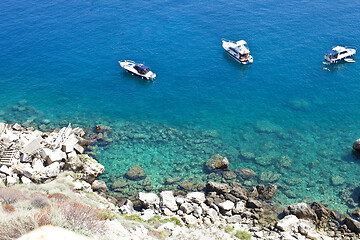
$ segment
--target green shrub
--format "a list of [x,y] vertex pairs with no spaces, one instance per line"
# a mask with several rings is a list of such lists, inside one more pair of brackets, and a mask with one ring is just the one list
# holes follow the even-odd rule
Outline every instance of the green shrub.
[[224,230],[225,230],[225,232],[229,233],[235,230],[234,229],[232,226],[227,225]]
[[242,240],[250,240],[251,238],[251,234],[245,231],[238,231],[235,233],[235,237],[236,237]]
[[143,221],[140,216],[136,214],[131,214],[133,215],[126,215],[125,218],[129,220],[141,222],[143,222]]

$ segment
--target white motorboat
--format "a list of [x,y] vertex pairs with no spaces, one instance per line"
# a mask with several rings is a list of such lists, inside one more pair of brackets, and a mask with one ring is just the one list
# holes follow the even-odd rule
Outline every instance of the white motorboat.
[[225,51],[232,57],[237,61],[242,64],[249,64],[253,63],[253,58],[250,54],[250,51],[247,45],[247,42],[243,40],[238,40],[240,41],[235,42],[228,40],[222,39],[222,45]]
[[[335,46],[337,47],[332,48],[332,50],[329,50],[327,54],[324,57],[324,63],[330,64],[339,62],[339,61],[343,60],[347,62],[349,62],[350,61],[346,59],[348,59],[355,54],[356,54],[356,49],[352,48],[345,47],[339,46]],[[353,61],[351,62],[356,62],[352,59]]]
[[156,76],[156,74],[151,71],[150,72],[150,68],[142,64],[136,63],[133,61],[129,60],[125,60],[123,61],[119,61],[119,65],[132,74],[133,74],[142,78],[144,78],[148,80],[154,80]]

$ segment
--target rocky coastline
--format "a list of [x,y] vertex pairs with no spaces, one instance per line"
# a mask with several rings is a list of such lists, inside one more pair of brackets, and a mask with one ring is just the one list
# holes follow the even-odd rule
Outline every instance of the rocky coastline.
[[[201,239],[204,235],[208,239],[360,239],[360,210],[356,209],[352,214],[346,214],[342,215],[318,202],[308,203],[304,202],[292,204],[284,208],[271,201],[276,194],[278,187],[270,182],[267,186],[260,184],[251,186],[251,180],[256,174],[250,169],[242,168],[231,171],[226,157],[215,155],[204,163],[204,168],[215,181],[209,181],[205,184],[196,185],[188,181],[181,182],[182,190],[171,190],[171,185],[175,183],[179,184],[180,179],[167,179],[169,189],[164,188],[156,193],[152,192],[151,183],[141,166],[135,165],[130,167],[124,178],[144,182],[143,191],[139,190],[136,197],[119,198],[109,193],[105,182],[97,179],[104,171],[104,167],[93,158],[90,154],[86,154],[86,149],[90,148],[94,139],[101,140],[109,129],[99,125],[95,126],[95,131],[99,134],[87,136],[84,130],[80,128],[72,128],[70,124],[66,127],[45,132],[29,127],[25,128],[18,124],[10,124],[0,123],[0,179],[8,188],[17,184],[46,184],[56,180],[66,170],[74,173],[71,179],[73,190],[79,193],[86,192],[93,192],[110,204],[111,211],[121,213],[123,217],[140,224],[135,230],[126,232],[125,236],[135,239],[149,239],[153,238],[168,239]],[[142,226],[146,223],[153,222],[157,220],[155,226],[156,231],[164,234],[148,235],[149,231]],[[115,181],[111,184],[110,189],[122,189],[127,185],[126,181]],[[235,180],[237,174],[248,183],[244,186]],[[277,177],[270,174],[262,177],[271,179]],[[5,203],[0,195],[0,202]],[[354,150],[358,146],[354,142]],[[286,164],[285,158],[282,164]]]

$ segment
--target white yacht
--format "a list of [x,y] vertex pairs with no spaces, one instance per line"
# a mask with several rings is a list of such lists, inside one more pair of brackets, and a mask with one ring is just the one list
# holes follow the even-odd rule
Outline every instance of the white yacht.
[[222,39],[222,45],[225,51],[232,57],[237,61],[243,64],[249,64],[253,63],[253,58],[250,54],[250,51],[247,45],[247,42],[243,40],[238,40],[240,41],[235,42],[228,40]]
[[336,46],[327,52],[327,53],[324,57],[324,63],[327,64],[336,63],[342,60],[346,61],[347,62],[355,62],[354,60],[349,57],[354,56],[352,55],[356,54],[356,49],[345,47],[340,46]]
[[120,66],[132,74],[144,78],[148,80],[154,80],[156,76],[156,74],[151,71],[150,72],[150,68],[142,64],[136,63],[133,61],[129,60],[125,60],[123,61],[119,61]]

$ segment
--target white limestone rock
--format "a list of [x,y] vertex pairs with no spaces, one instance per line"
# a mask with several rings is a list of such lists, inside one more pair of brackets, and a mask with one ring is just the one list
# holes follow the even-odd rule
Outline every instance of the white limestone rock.
[[185,198],[181,196],[176,196],[175,199],[176,202],[178,206],[179,206],[185,202]]
[[132,204],[131,200],[127,199],[123,206],[122,205],[119,209],[122,214],[126,214],[130,215],[134,213],[133,202]]
[[194,207],[191,203],[185,202],[182,204],[181,203],[180,210],[182,210],[185,214],[189,214],[193,212],[194,211]]
[[15,123],[12,128],[12,129],[17,131],[21,131],[22,129],[21,125],[20,125],[17,123]]
[[164,191],[160,193],[160,199],[162,208],[167,208],[173,212],[178,210],[178,207],[176,203],[175,198],[172,192],[173,191]]
[[239,214],[245,211],[246,210],[245,203],[246,202],[240,201],[238,203],[237,201],[233,210],[232,210],[234,214]]
[[158,209],[160,204],[160,198],[154,193],[147,193],[139,192],[139,199],[141,202],[143,207],[145,208]]
[[32,167],[35,172],[39,172],[44,168],[44,164],[42,159],[36,158],[34,158],[32,162]]
[[205,194],[202,192],[191,192],[187,194],[186,199],[190,201],[195,203],[200,204],[205,202]]
[[20,178],[22,183],[25,184],[31,184],[32,183],[31,179],[28,178],[24,176],[23,176]]
[[194,216],[190,215],[185,215],[183,218],[185,223],[189,225],[195,225],[197,222],[197,220]]
[[142,220],[147,221],[152,218],[155,214],[154,210],[150,209],[147,209],[145,210],[139,215]]
[[79,156],[83,164],[83,174],[82,179],[90,183],[94,182],[97,177],[101,175],[104,171],[104,166],[99,163],[94,159],[86,154],[84,154]]
[[10,186],[16,184],[17,180],[16,178],[11,176],[7,176],[6,179],[6,186]]
[[90,184],[85,181],[76,181],[74,184],[74,188],[75,190],[86,191],[90,192],[92,191],[91,186]]
[[203,210],[199,205],[198,205],[194,206],[194,208],[193,215],[198,218],[200,218],[202,216]]
[[74,151],[74,146],[78,143],[78,139],[74,136],[70,136],[63,144],[61,150],[67,153]]
[[78,153],[83,154],[84,150],[85,150],[81,145],[77,144],[74,145],[74,151],[75,149]]
[[11,169],[4,165],[3,164],[0,168],[0,173],[3,173],[7,175],[11,175],[12,173]]
[[225,211],[229,211],[233,209],[235,205],[232,201],[226,200],[227,201],[218,204],[219,208],[220,208]]
[[41,170],[38,174],[33,175],[33,178],[31,178],[37,182],[45,180],[49,178],[56,177],[60,172],[60,163],[58,162],[54,162]]
[[49,165],[55,162],[59,162],[66,159],[67,158],[66,153],[65,153],[59,149],[54,149],[56,150],[46,150],[47,158],[46,158],[48,166]]
[[299,224],[299,219],[294,215],[287,215],[282,219],[277,222],[276,226],[279,230],[287,232],[290,232],[293,226]]
[[218,221],[219,220],[219,216],[217,211],[215,209],[211,208],[210,208],[207,213],[207,214],[212,222],[214,223]]

